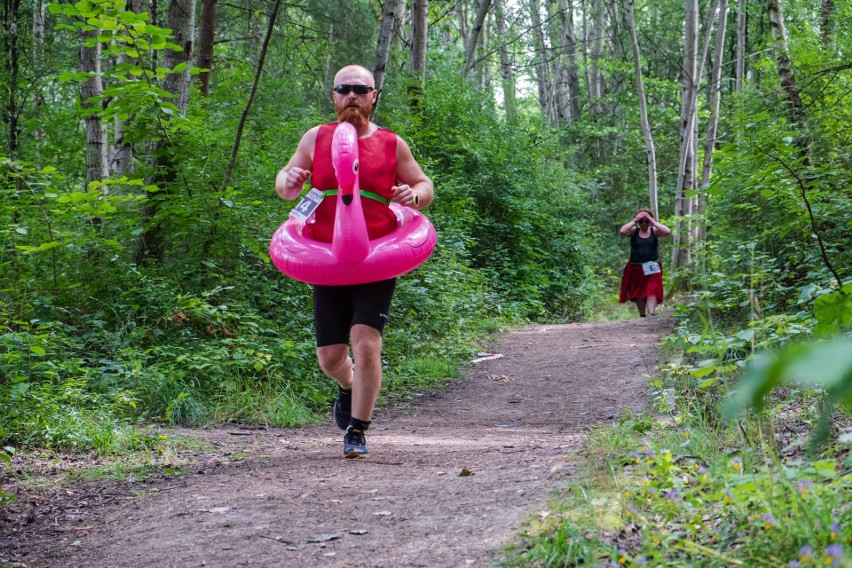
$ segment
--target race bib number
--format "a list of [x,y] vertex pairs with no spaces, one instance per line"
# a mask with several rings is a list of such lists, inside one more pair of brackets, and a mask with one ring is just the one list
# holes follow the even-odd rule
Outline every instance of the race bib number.
[[289,216],[294,218],[301,222],[306,222],[311,216],[323,200],[324,196],[322,191],[315,188],[312,188],[292,210],[290,211]]
[[642,264],[644,275],[650,275],[655,274],[661,272],[661,269],[659,263],[655,261],[650,261]]

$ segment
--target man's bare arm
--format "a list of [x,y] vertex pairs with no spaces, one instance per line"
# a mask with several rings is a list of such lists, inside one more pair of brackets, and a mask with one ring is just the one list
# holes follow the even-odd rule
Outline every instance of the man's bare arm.
[[311,174],[310,169],[312,162],[318,128],[316,126],[304,134],[295,152],[286,165],[276,176],[275,189],[278,195],[283,199],[292,200],[298,197]]
[[403,139],[397,137],[397,176],[399,180],[399,185],[393,186],[394,200],[400,204],[420,209],[426,208],[432,201],[434,196],[433,184],[430,178],[428,178],[414,158],[410,149]]

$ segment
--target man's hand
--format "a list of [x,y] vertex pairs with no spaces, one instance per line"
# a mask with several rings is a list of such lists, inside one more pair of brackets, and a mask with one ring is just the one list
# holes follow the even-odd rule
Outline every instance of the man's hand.
[[394,201],[406,206],[416,208],[419,204],[419,197],[408,184],[399,184],[401,185],[391,187],[393,194],[393,201]]
[[282,198],[291,200],[296,198],[301,192],[304,185],[311,175],[312,171],[293,166],[294,167],[285,168],[280,171],[276,179],[276,189],[278,193]]

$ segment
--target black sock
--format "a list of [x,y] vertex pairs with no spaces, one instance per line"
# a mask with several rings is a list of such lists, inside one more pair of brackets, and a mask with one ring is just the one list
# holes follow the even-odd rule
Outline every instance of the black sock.
[[339,391],[340,394],[347,395],[351,395],[352,393],[352,387],[346,388],[341,387],[343,386],[338,385]]
[[369,427],[371,423],[370,421],[363,421],[353,417],[351,417],[349,426],[352,428],[361,432],[366,432]]

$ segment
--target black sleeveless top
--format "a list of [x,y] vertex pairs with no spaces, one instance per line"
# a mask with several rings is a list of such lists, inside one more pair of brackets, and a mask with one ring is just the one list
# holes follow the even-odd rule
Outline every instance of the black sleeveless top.
[[643,238],[639,236],[639,229],[636,229],[631,238],[630,262],[635,263],[642,263],[652,261],[657,261],[659,257],[659,252],[658,239],[652,227],[648,238]]

